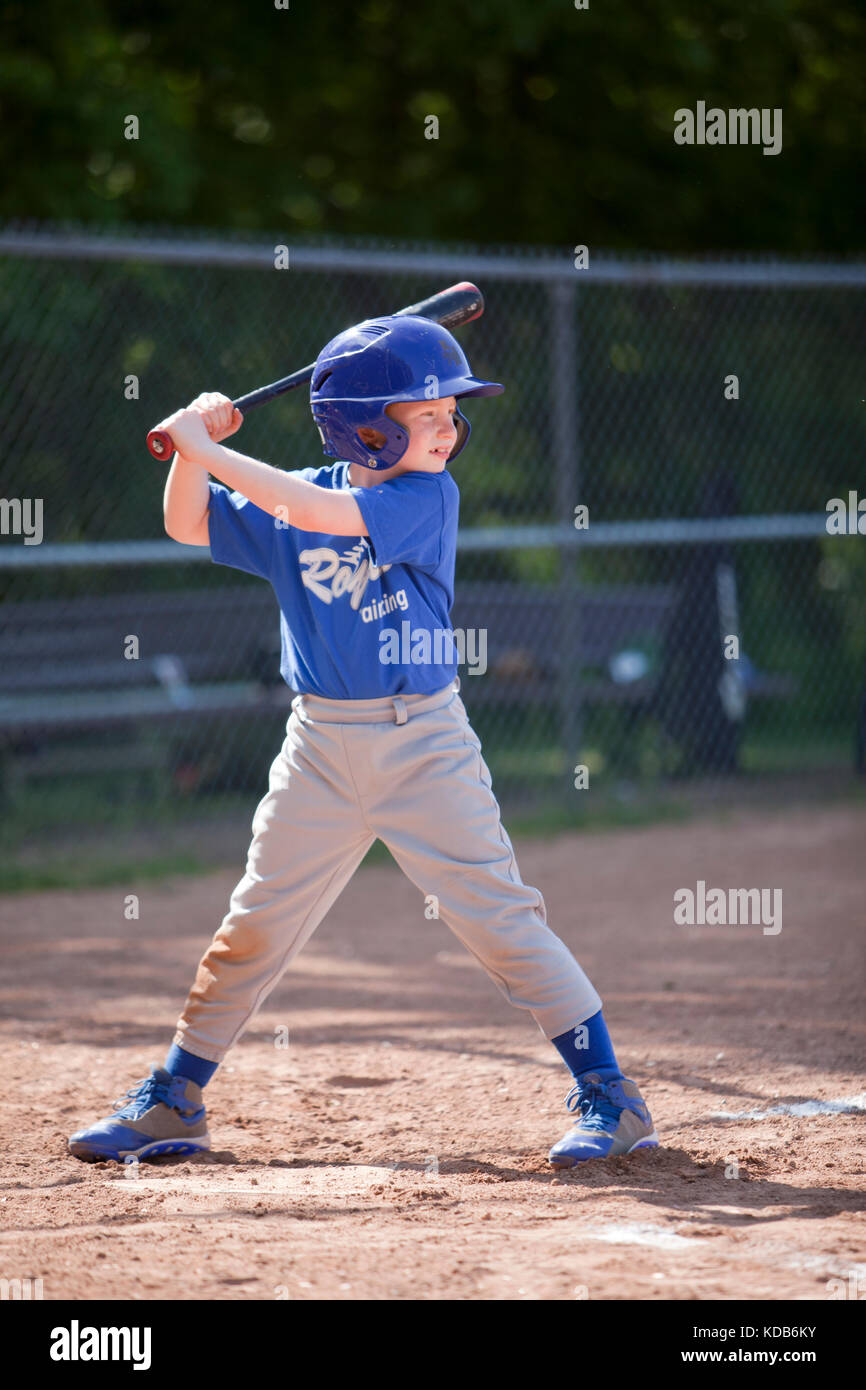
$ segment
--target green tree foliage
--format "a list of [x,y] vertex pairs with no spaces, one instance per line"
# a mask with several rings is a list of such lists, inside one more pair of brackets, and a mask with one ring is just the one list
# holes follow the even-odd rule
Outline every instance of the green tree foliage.
[[[450,0],[410,8],[398,0],[361,0],[360,4],[268,3],[129,4],[98,0],[19,2],[4,5],[0,22],[0,155],[5,173],[0,210],[2,217],[192,225],[301,234],[377,234],[492,243],[539,242],[670,251],[740,250],[817,253],[852,251],[863,243],[854,194],[861,178],[866,11],[853,0],[754,0],[744,8],[723,0],[594,0],[582,11],[566,0]],[[674,111],[702,100],[717,106],[783,109],[783,152],[766,157],[759,148],[679,146],[673,141]],[[139,139],[123,138],[128,115],[139,118]],[[439,118],[438,139],[429,139],[431,115]]]

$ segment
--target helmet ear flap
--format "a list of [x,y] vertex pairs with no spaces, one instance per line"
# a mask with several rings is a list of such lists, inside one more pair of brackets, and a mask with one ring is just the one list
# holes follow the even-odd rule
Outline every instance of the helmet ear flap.
[[461,451],[468,440],[471,429],[470,423],[460,410],[458,404],[456,409],[454,418],[457,431],[457,439],[453,448],[448,457],[448,462],[452,461]]

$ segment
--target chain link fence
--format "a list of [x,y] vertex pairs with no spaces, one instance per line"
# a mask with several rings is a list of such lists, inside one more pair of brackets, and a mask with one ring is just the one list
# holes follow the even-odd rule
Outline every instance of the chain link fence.
[[[762,776],[863,772],[866,755],[866,466],[863,461],[866,270],[862,265],[604,258],[578,270],[569,252],[324,242],[289,248],[289,268],[275,269],[275,243],[9,227],[0,233],[0,373],[6,412],[0,476],[0,762],[5,833],[13,837],[66,824],[168,816],[234,803],[247,807],[263,792],[292,698],[280,679],[277,605],[263,581],[209,563],[209,552],[168,541],[161,525],[165,470],[144,451],[146,429],[202,389],[236,396],[312,361],[323,343],[349,323],[414,302],[458,279],[475,279],[487,294],[486,314],[459,334],[476,373],[506,383],[502,398],[469,402],[473,440],[453,469],[462,494],[453,628],[475,634],[461,667],[462,692],[507,809],[564,803],[577,822],[606,796],[654,804],[675,785],[746,800]],[[324,462],[303,390],[249,415],[236,447],[289,470]],[[830,500],[844,501],[846,522],[827,527]]]

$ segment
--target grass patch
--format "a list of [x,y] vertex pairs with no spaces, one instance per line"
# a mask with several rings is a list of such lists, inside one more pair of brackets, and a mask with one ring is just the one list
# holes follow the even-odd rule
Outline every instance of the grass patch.
[[[577,832],[584,833],[614,829],[650,826],[662,823],[684,822],[694,818],[694,808],[684,799],[654,799],[641,802],[622,800],[610,795],[581,810],[549,802],[527,810],[503,808],[502,822],[511,837],[530,840]],[[393,862],[391,854],[381,841],[377,841],[365,857],[361,867]]]
[[202,873],[214,867],[193,854],[184,852],[125,859],[101,857],[95,850],[86,857],[60,857],[45,863],[0,864],[0,892],[7,894],[54,889],[74,889],[120,885],[127,886],[143,880],[156,881],[176,875]]
[[[266,788],[266,779],[255,792],[233,789],[206,796],[148,797],[145,783],[97,774],[73,778],[39,779],[17,785],[0,818],[0,893],[115,886],[234,868],[239,880],[243,871],[253,812]],[[528,731],[525,744],[514,747],[485,747],[506,829],[513,837],[528,840],[577,832],[583,834],[689,821],[699,816],[724,822],[741,809],[764,807],[770,809],[843,800],[861,804],[866,800],[866,780],[852,774],[850,739],[830,731],[799,744],[778,734],[751,734],[742,749],[740,775],[676,778],[627,773],[607,764],[603,749],[581,751],[589,770],[591,790],[575,790],[559,749],[543,730]],[[394,862],[387,848],[377,840],[363,860],[365,866]]]
[[[7,837],[0,865],[0,893],[8,894],[48,890],[71,890],[133,884],[137,879],[154,882],[177,875],[206,874],[232,860],[240,878],[249,838],[249,817],[224,812],[221,818],[214,809],[204,820],[221,833],[221,843],[227,846],[221,859],[214,856],[211,845],[202,853],[195,848],[195,839],[208,835],[208,824],[189,827],[190,846],[169,850],[154,850],[148,827],[139,826],[142,844],[136,849],[136,837],[124,827],[113,837],[90,834],[75,844],[58,848],[47,840],[43,845],[29,837],[26,846]],[[568,833],[642,826],[690,818],[691,809],[681,801],[653,799],[624,801],[610,795],[574,808],[548,800],[524,810],[517,804],[503,806],[503,822],[512,836],[529,839]],[[361,867],[394,863],[387,846],[377,840],[366,855]]]
[[648,826],[665,822],[683,822],[692,818],[693,809],[685,800],[661,799],[657,797],[643,801],[621,800],[612,796],[595,802],[584,810],[570,810],[564,806],[543,806],[535,810],[502,817],[510,834],[527,838],[539,838],[559,833],[604,831],[610,829]]
[[854,759],[853,733],[823,739],[813,738],[800,742],[794,737],[783,739],[757,736],[745,740],[740,753],[740,765],[744,772],[759,774],[764,773],[805,772],[844,769],[852,768]]

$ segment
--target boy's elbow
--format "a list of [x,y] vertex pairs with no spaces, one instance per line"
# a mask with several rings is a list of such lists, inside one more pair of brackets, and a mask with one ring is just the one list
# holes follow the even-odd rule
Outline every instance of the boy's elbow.
[[165,525],[166,534],[179,544],[205,546],[210,544],[208,514],[195,526],[186,528],[172,525],[166,520]]

